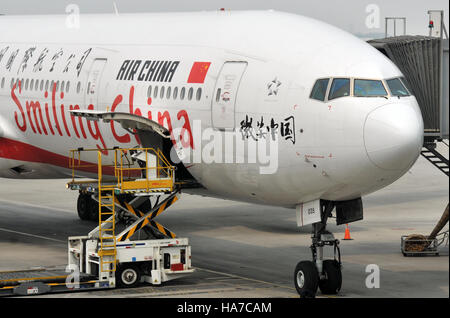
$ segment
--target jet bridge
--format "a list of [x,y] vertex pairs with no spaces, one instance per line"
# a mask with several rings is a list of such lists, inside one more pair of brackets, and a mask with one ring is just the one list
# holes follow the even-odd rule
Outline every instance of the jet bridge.
[[[448,148],[448,141],[443,140],[449,138],[449,44],[448,35],[444,24],[443,11],[431,10],[427,12],[430,16],[429,24],[430,36],[415,36],[407,35],[388,37],[367,42],[391,59],[398,67],[404,75],[408,84],[408,88],[416,98],[422,113],[424,124],[424,143],[421,155],[449,177],[449,159],[437,150],[437,143],[440,142]],[[429,236],[415,234],[401,237],[401,249],[404,256],[423,255],[439,255],[437,247],[443,243],[448,244],[448,231],[439,233],[449,221],[448,204],[441,218]],[[406,29],[406,18],[404,21]],[[445,34],[447,38],[443,39]]]
[[[448,35],[443,21],[443,12],[430,10],[430,17],[430,36],[418,36],[406,35],[389,37],[367,41],[367,42],[384,54],[395,63],[405,76],[409,89],[416,98],[420,107],[424,123],[424,143],[421,155],[448,176],[449,172],[449,160],[437,150],[437,142],[442,142],[447,148],[449,144],[442,141],[449,138],[449,44]],[[434,27],[439,24],[439,28]],[[447,38],[443,39],[445,34]]]
[[[448,54],[449,46],[448,35],[445,23],[443,10],[428,10],[429,20],[428,24],[429,36],[416,36],[406,35],[406,17],[386,18],[385,38],[367,41],[373,46],[393,61],[399,68],[405,76],[410,90],[415,96],[420,106],[424,122],[425,147],[432,148],[436,141],[449,138],[449,102],[448,98],[449,82],[449,58]],[[403,36],[396,36],[396,20],[403,21]],[[394,33],[392,37],[388,37],[388,23],[390,19],[394,20]]]
[[449,101],[448,97],[449,89],[449,68],[448,61],[449,43],[448,39],[444,39],[426,36],[415,36],[405,35],[367,41],[368,43],[390,58],[399,68],[405,76],[408,83],[408,87],[416,98],[421,109],[424,122],[424,136],[427,141],[434,140],[448,139],[449,135]]

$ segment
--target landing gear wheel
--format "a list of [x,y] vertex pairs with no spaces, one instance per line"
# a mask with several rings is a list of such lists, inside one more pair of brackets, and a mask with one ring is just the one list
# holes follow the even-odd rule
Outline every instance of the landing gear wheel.
[[319,281],[319,287],[322,293],[325,294],[333,295],[337,294],[340,290],[342,283],[342,278],[341,267],[338,261],[334,260],[323,260],[323,273],[325,276],[325,278]]
[[79,218],[82,220],[90,221],[94,221],[98,222],[98,203],[94,200],[92,199],[91,195],[83,193],[80,193],[78,197],[77,204],[77,210]]
[[90,196],[86,194],[80,193],[77,200],[77,209],[78,215],[80,219],[86,221],[86,220],[90,220]]
[[317,268],[315,264],[311,261],[302,261],[297,264],[294,273],[294,281],[295,287],[297,291],[302,298],[315,298],[319,283],[319,276]]
[[97,202],[90,197],[92,196],[89,196],[89,220],[97,222],[99,221],[99,207],[98,202]]
[[126,265],[126,264],[118,267],[116,273],[116,282],[119,287],[125,288],[129,288],[134,287],[138,285],[140,281],[141,275],[140,271],[136,266],[132,265]]

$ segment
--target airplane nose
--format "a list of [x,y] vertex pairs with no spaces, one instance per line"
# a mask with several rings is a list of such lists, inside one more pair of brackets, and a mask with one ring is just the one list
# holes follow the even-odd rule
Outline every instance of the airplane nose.
[[415,101],[414,104],[410,103],[402,103],[388,104],[377,108],[368,114],[364,128],[364,142],[368,157],[374,165],[382,169],[389,170],[403,170],[408,168],[415,162],[419,155],[423,144],[423,120],[418,106]]

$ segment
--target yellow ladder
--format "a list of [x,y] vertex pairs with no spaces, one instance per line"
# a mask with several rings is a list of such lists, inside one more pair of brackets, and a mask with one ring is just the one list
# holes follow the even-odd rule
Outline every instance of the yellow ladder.
[[115,223],[115,186],[109,185],[102,185],[102,155],[100,151],[98,151],[98,191],[99,213],[99,238],[100,244],[98,252],[100,264],[100,268],[102,272],[116,272],[116,257],[117,253],[116,248]]

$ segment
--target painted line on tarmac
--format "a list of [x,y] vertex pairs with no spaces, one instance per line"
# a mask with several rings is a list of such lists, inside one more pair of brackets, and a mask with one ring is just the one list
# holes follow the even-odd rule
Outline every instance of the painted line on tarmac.
[[[296,288],[278,284],[277,284],[265,281],[250,278],[237,275],[215,271],[197,267],[195,267],[196,269],[216,274],[219,274],[227,276],[231,278],[235,278],[250,281],[261,283],[281,288],[292,290],[296,292],[297,294]],[[315,297],[320,298],[338,298],[338,296],[334,295],[318,295]],[[300,296],[296,296],[292,298],[297,298]]]
[[194,267],[197,269],[208,272],[227,276],[231,278],[243,279],[244,280],[256,282],[270,285],[281,288],[288,289],[296,291],[296,289],[292,287],[287,286],[273,283],[265,281],[254,279],[237,275],[233,274],[225,273],[211,270],[197,267]]
[[17,234],[26,236],[31,237],[48,240],[51,241],[58,242],[67,243],[67,241],[60,240],[43,236],[31,234],[7,229],[3,228],[0,228],[0,231],[2,231]]
[[18,201],[8,200],[1,198],[0,203],[24,207],[36,208],[44,210],[48,210],[58,212],[62,212],[72,214],[76,214],[76,210],[70,210],[62,208],[55,207],[42,205]]

